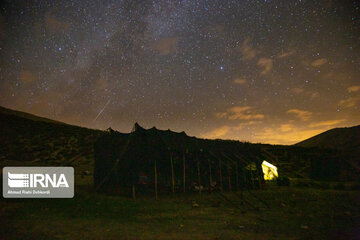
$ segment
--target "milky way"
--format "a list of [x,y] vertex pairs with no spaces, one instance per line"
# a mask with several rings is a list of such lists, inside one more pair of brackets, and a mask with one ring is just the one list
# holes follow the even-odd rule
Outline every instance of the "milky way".
[[0,21],[0,105],[81,126],[104,129],[108,127],[128,133],[135,121],[147,128],[155,126],[161,129],[184,130],[190,135],[209,138],[234,139],[253,142],[291,144],[334,127],[357,125],[360,121],[360,60],[359,1],[271,1],[225,1],[105,1],[6,1],[2,3]]

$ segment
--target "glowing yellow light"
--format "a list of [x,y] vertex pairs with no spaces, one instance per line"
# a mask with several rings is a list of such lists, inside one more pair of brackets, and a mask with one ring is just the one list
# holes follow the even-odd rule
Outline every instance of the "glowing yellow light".
[[262,165],[262,169],[264,174],[264,180],[272,180],[278,177],[277,167],[273,165],[266,161],[263,161]]

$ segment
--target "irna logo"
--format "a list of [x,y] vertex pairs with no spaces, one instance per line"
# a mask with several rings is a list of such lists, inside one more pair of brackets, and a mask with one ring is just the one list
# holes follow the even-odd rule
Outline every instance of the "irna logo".
[[72,198],[74,195],[74,167],[4,167],[2,172],[3,186],[3,197],[8,198]]
[[8,172],[8,186],[12,188],[35,188],[40,187],[47,188],[50,186],[54,188],[65,187],[69,188],[69,185],[64,174],[52,174],[52,176],[49,174],[32,174],[12,173]]

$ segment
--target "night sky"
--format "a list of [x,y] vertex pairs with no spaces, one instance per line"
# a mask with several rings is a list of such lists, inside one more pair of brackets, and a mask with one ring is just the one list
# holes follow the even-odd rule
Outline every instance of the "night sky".
[[1,3],[0,18],[0,105],[72,124],[93,128],[104,129],[109,127],[122,132],[129,132],[136,121],[146,128],[154,127],[182,131],[192,136],[211,138],[234,139],[253,142],[292,144],[332,128],[356,125],[360,123],[360,1],[261,0],[215,1],[196,0],[176,1],[106,1],[61,1],[9,0]]

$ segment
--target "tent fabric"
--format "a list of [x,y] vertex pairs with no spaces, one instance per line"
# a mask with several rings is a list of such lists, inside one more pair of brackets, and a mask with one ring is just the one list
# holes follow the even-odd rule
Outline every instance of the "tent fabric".
[[[250,163],[256,163],[258,171],[261,171],[261,161],[257,155],[261,152],[260,146],[255,144],[243,143],[238,141],[224,140],[215,140],[201,139],[189,136],[184,132],[175,132],[168,130],[160,130],[155,128],[145,129],[136,123],[133,132],[127,134],[111,131],[107,134],[103,136],[95,143],[94,150],[95,159],[94,174],[94,183],[95,187],[100,188],[107,186],[129,186],[137,183],[140,175],[146,173],[146,175],[153,179],[154,167],[154,162],[156,159],[159,175],[159,184],[168,185],[171,173],[169,161],[170,157],[173,159],[175,172],[179,180],[182,170],[182,159],[186,158],[186,166],[189,177],[188,181],[196,181],[197,169],[198,160],[204,178],[209,175],[209,163],[213,170],[214,179],[217,174],[216,169],[219,169],[219,159],[222,159],[223,163],[222,169],[225,176],[230,169],[234,173],[236,164],[240,170]],[[234,174],[230,178],[234,178]]]

